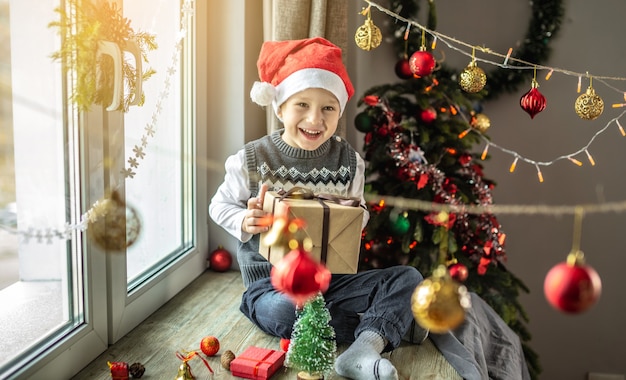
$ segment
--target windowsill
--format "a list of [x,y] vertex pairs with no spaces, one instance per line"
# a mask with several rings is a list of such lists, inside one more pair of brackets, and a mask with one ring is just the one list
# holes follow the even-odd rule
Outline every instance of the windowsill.
[[0,308],[0,357],[4,363],[44,337],[52,330],[63,322],[63,306],[61,281],[18,281],[0,291],[0,305],[5,305]]

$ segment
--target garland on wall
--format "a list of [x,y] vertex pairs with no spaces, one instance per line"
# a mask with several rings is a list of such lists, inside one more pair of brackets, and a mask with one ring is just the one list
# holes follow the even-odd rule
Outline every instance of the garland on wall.
[[[537,64],[547,61],[551,52],[550,45],[551,40],[558,34],[564,14],[562,0],[537,0],[529,2],[531,9],[531,15],[525,36],[515,51],[515,56],[522,60],[529,61],[534,60]],[[487,75],[489,79],[485,86],[485,99],[494,99],[504,92],[511,93],[517,91],[521,83],[527,83],[532,73],[527,70],[515,68],[516,62],[512,61],[509,70],[492,70]],[[417,33],[410,33],[411,23],[390,23],[393,34],[392,42],[399,59],[413,52],[418,51],[421,45],[421,36]],[[419,12],[419,0],[392,0],[390,4],[390,9],[401,17],[412,20],[417,19]],[[434,0],[429,0],[429,14],[427,28],[434,31],[437,26],[437,20]],[[433,37],[428,45],[432,45]],[[407,38],[403,38],[406,34]]]
[[[405,0],[397,0],[392,2],[398,12],[407,13],[406,17],[369,0],[363,0],[369,5],[361,12],[369,17],[364,25],[372,35],[381,32],[371,21],[370,14],[373,7],[395,20],[396,45],[402,58],[396,66],[396,72],[403,80],[416,76],[426,78],[434,69],[448,72],[454,77],[455,73],[444,65],[435,69],[435,61],[426,44],[426,36],[431,40],[430,49],[435,50],[437,43],[443,43],[450,49],[470,58],[470,63],[458,76],[459,86],[468,93],[484,98],[493,97],[501,93],[496,87],[512,92],[523,79],[532,75],[531,89],[520,98],[520,107],[533,118],[546,107],[546,98],[538,91],[537,71],[544,71],[546,82],[556,73],[576,77],[576,90],[579,95],[574,104],[575,113],[583,120],[596,120],[604,111],[604,102],[593,86],[594,81],[601,83],[611,90],[618,93],[622,99],[612,104],[612,108],[626,107],[626,91],[613,86],[609,82],[624,82],[626,78],[620,77],[596,75],[588,72],[582,73],[541,64],[540,61],[548,57],[549,53],[548,42],[558,32],[563,14],[561,2],[557,0],[546,0],[533,3],[533,15],[523,46],[514,55],[511,47],[505,55],[486,46],[476,46],[438,32],[434,30],[435,22],[425,26],[413,19],[419,10],[415,1]],[[625,131],[620,120],[626,112],[621,113],[607,122],[605,126],[599,130],[580,148],[549,160],[542,161],[529,158],[514,150],[503,147],[491,141],[484,133],[492,124],[484,113],[472,112],[472,126],[458,136],[462,139],[470,133],[474,134],[485,143],[482,157],[486,157],[491,147],[513,157],[509,171],[514,172],[518,163],[523,162],[535,167],[539,182],[545,181],[540,167],[550,166],[565,159],[578,166],[582,166],[585,160],[594,167],[595,161],[589,149],[596,138],[614,125],[622,136],[626,136]],[[499,69],[487,75],[477,63],[494,66]],[[376,46],[366,44],[364,48],[358,39],[357,44],[366,51]],[[588,88],[581,94],[584,77],[589,83]],[[434,14],[434,2],[429,0],[430,16]],[[360,28],[355,38],[364,39]],[[537,54],[536,62],[528,61],[533,54]],[[450,110],[458,106],[451,102]],[[475,52],[480,52],[482,56],[477,56]],[[433,81],[432,85],[436,86],[437,82]]]

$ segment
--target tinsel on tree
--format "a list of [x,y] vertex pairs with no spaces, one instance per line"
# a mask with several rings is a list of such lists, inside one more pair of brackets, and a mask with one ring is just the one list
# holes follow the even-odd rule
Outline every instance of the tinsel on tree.
[[294,324],[289,348],[286,355],[285,364],[288,367],[303,371],[311,375],[324,375],[333,369],[336,353],[335,329],[329,324],[331,317],[329,312],[325,305],[325,301],[321,293],[307,301],[302,309],[297,311],[298,315],[296,322]]
[[[374,195],[381,201],[369,203],[370,219],[363,233],[360,268],[365,269],[387,267],[400,264],[414,266],[427,278],[439,264],[447,264],[453,277],[460,278],[458,267],[468,272],[463,284],[484,299],[520,337],[531,377],[536,379],[540,371],[539,359],[529,345],[530,335],[526,326],[528,317],[518,299],[521,292],[529,292],[523,282],[506,268],[506,236],[496,216],[487,211],[481,214],[462,212],[449,212],[444,219],[438,211],[396,208],[385,203],[385,197],[414,199],[432,203],[456,206],[470,205],[487,207],[493,203],[492,193],[495,183],[484,176],[482,161],[489,158],[487,151],[480,151],[490,124],[489,117],[482,113],[482,99],[501,90],[512,91],[511,83],[519,84],[521,72],[511,70],[502,88],[494,88],[498,81],[493,81],[481,91],[469,92],[459,84],[459,72],[438,64],[432,74],[416,76],[409,59],[412,53],[424,48],[424,37],[415,31],[408,40],[404,40],[406,24],[395,23],[395,35],[399,48],[395,72],[402,80],[396,83],[377,86],[366,91],[358,102],[362,109],[355,119],[355,127],[364,134],[364,157],[366,161],[366,193]],[[523,51],[524,59],[532,60],[537,40],[543,39],[544,47],[534,62],[546,59],[547,39],[556,33],[562,14],[560,0],[539,1],[543,13],[537,13],[533,4],[533,19]],[[414,19],[417,12],[416,1],[391,1],[392,10],[409,19]],[[429,1],[428,29],[434,30],[436,25],[435,2]]]

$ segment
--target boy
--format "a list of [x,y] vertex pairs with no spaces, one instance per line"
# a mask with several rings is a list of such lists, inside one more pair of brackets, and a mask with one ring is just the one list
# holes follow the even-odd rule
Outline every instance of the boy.
[[[327,193],[360,199],[363,207],[364,161],[346,141],[335,135],[339,119],[354,90],[342,61],[340,49],[322,37],[294,41],[264,42],[257,64],[261,81],[253,84],[251,99],[262,106],[271,106],[285,128],[248,144],[227,159],[225,180],[212,199],[209,209],[211,218],[239,240],[237,257],[246,290],[242,297],[241,311],[264,332],[283,338],[290,338],[296,315],[295,306],[288,298],[274,289],[270,281],[271,264],[258,253],[259,233],[269,229],[261,223],[265,213],[262,209],[263,198],[266,190],[288,190],[295,186],[306,187],[316,193]],[[331,324],[335,328],[337,343],[352,343],[337,359],[334,368],[339,375],[358,380],[385,380],[398,378],[396,369],[381,353],[397,347],[413,322],[410,301],[413,290],[424,278],[414,267],[399,266],[353,274],[334,274],[324,297],[332,317]],[[369,217],[367,210],[362,221],[364,227]]]

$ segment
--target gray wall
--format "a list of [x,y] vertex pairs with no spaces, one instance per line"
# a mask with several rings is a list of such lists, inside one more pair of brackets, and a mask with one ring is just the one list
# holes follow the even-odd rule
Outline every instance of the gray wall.
[[[541,379],[586,379],[587,372],[626,373],[626,363],[623,346],[626,336],[621,324],[626,320],[626,298],[622,281],[626,263],[624,226],[626,215],[622,213],[586,214],[583,224],[581,247],[589,263],[597,270],[603,282],[603,291],[599,304],[582,315],[565,315],[551,308],[543,296],[543,281],[549,269],[564,259],[572,247],[573,217],[499,215],[507,237],[508,266],[531,290],[520,299],[529,315],[533,349],[538,352],[543,369]],[[514,157],[490,148],[491,159],[486,162],[485,175],[498,183],[493,195],[497,204],[528,204],[569,205],[626,200],[625,164],[626,154],[626,139],[613,124],[593,142],[589,150],[596,162],[595,166],[590,165],[584,154],[577,156],[584,166],[578,167],[566,160],[542,169],[544,182],[539,184],[535,167],[519,162],[514,173],[508,171]],[[593,86],[605,102],[604,114],[594,121],[584,121],[575,114],[573,105],[576,98],[577,77],[554,74],[548,82],[544,81],[545,73],[539,73],[540,90],[547,99],[547,108],[533,120],[519,107],[519,99],[531,86],[521,86],[518,93],[503,96],[484,104],[484,112],[492,120],[489,134],[494,142],[537,161],[550,161],[559,156],[574,152],[586,145],[594,134],[625,109],[611,109],[611,104],[624,102],[623,95],[594,80]],[[566,0],[564,21],[558,37],[551,42],[552,54],[547,66],[599,75],[626,77],[626,46],[624,42],[626,3],[618,0],[597,3],[580,0]],[[439,25],[437,31],[474,45],[484,45],[504,54],[523,37],[530,15],[527,1],[499,0],[465,1],[437,0]],[[393,71],[396,58],[390,45],[385,43],[369,53],[351,45],[350,68],[358,96],[374,85],[399,81]],[[462,70],[469,62],[468,57],[446,50],[446,63]],[[363,5],[355,1],[349,29],[354,30],[363,23],[363,17],[357,14]],[[374,22],[385,32],[384,26],[391,18],[373,9]],[[352,128],[349,137],[355,146],[362,146],[363,135]],[[626,92],[626,82],[613,82],[613,86]],[[355,118],[355,101],[347,116]],[[439,43],[436,50],[444,50],[444,45]],[[589,83],[583,80],[583,92]],[[626,127],[626,115],[620,123]],[[487,72],[493,69],[482,65]],[[425,9],[426,1],[419,3]]]

